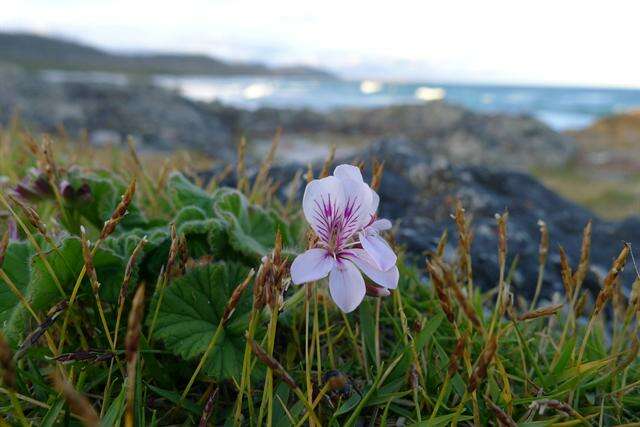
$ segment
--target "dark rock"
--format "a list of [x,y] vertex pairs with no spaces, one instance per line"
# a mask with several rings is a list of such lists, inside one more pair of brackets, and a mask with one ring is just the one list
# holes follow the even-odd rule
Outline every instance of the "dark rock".
[[23,122],[33,130],[55,132],[62,126],[69,135],[76,137],[86,130],[91,142],[98,144],[123,142],[130,134],[142,144],[142,148],[159,149],[193,149],[203,151],[226,160],[233,156],[238,138],[243,134],[252,139],[270,139],[280,127],[286,137],[321,135],[323,140],[368,142],[381,139],[392,145],[398,140],[410,141],[414,151],[457,164],[486,164],[515,169],[527,169],[534,165],[561,165],[573,156],[574,151],[566,138],[531,117],[475,113],[460,107],[438,102],[415,105],[360,109],[344,109],[323,113],[305,109],[285,109],[263,108],[252,111],[239,109],[220,104],[191,101],[167,90],[144,83],[72,81],[49,81],[20,69],[0,67],[0,124],[8,123],[12,114],[18,111]]
[[[380,214],[399,223],[397,237],[400,243],[406,246],[408,253],[420,263],[427,252],[434,250],[443,231],[448,229],[450,246],[458,243],[455,225],[451,216],[454,212],[456,200],[460,198],[467,213],[472,216],[474,237],[472,252],[475,283],[486,289],[496,286],[498,278],[497,250],[498,246],[495,214],[509,210],[508,235],[508,265],[518,256],[517,272],[513,277],[513,286],[516,293],[530,298],[534,292],[538,271],[539,219],[547,223],[551,242],[542,295],[549,297],[553,291],[562,291],[559,264],[558,245],[564,246],[574,269],[579,261],[583,229],[589,220],[593,221],[591,260],[592,266],[584,287],[598,290],[600,280],[606,273],[625,242],[640,244],[640,219],[634,218],[621,222],[606,222],[588,210],[566,200],[544,186],[534,178],[524,173],[492,169],[479,166],[453,166],[437,162],[415,149],[414,143],[376,143],[371,149],[354,157],[368,164],[374,159],[385,160],[385,170],[379,192],[381,197]],[[285,183],[298,168],[289,166],[273,171]],[[629,286],[635,274],[630,263],[623,275],[623,282]]]

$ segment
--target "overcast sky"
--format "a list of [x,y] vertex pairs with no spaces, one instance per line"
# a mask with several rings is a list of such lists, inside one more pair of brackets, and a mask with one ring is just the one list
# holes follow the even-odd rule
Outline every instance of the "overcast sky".
[[19,29],[69,37],[111,49],[201,52],[233,59],[262,61],[272,64],[301,63],[329,68],[345,77],[385,79],[620,86],[640,87],[640,1],[539,0],[533,1],[510,0],[382,1],[338,0],[307,1],[299,0],[188,0],[172,1],[150,0],[116,0],[106,1],[84,0],[0,0],[0,28],[7,30]]

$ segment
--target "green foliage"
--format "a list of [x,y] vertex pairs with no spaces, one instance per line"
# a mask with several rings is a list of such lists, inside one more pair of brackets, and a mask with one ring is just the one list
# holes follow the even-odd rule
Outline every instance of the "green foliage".
[[[197,359],[204,353],[217,327],[232,292],[244,279],[248,272],[248,268],[239,264],[219,262],[194,269],[176,280],[165,290],[157,321],[157,337],[163,340],[168,349],[187,360]],[[216,347],[208,358],[205,368],[206,374],[218,380],[234,378],[239,381],[242,364],[242,356],[245,345],[244,335],[248,325],[248,319],[251,307],[251,298],[249,292],[245,292],[240,300],[232,319],[225,327]]]
[[[496,295],[468,288],[459,258],[447,264],[482,326],[473,326],[448,283],[444,291],[453,307],[453,323],[445,315],[438,295],[423,271],[400,259],[400,284],[391,297],[378,300],[367,297],[356,313],[343,316],[333,305],[322,280],[312,287],[291,287],[285,292],[283,307],[254,306],[252,285],[243,293],[231,317],[212,341],[232,294],[252,268],[259,270],[263,256],[272,257],[278,231],[284,244],[282,258],[289,260],[307,245],[300,213],[277,202],[251,203],[244,193],[228,188],[206,191],[178,172],[170,175],[163,187],[139,171],[137,196],[113,234],[99,243],[92,257],[100,287],[98,306],[87,277],[82,278],[75,304],[55,319],[47,319],[47,310],[70,296],[84,266],[78,227],[84,224],[94,245],[101,227],[121,199],[129,174],[69,168],[65,176],[75,190],[87,185],[90,198],[65,198],[63,205],[51,197],[35,206],[49,233],[48,237],[22,234],[8,245],[0,268],[0,327],[14,352],[28,335],[38,330],[35,320],[14,292],[20,292],[45,326],[55,346],[41,338],[15,360],[17,398],[28,421],[38,426],[76,425],[75,411],[50,383],[49,373],[63,369],[71,383],[101,414],[102,425],[119,425],[126,410],[129,384],[133,392],[133,418],[138,425],[197,425],[212,390],[217,390],[210,425],[233,425],[239,412],[242,425],[256,425],[259,416],[277,426],[294,425],[308,415],[304,398],[311,393],[314,412],[324,426],[393,425],[399,421],[420,426],[495,424],[497,415],[489,400],[518,425],[585,424],[602,420],[602,426],[638,422],[640,418],[637,305],[617,294],[616,311],[589,320],[575,316],[570,298],[560,296],[565,306],[556,314],[527,321],[516,320],[528,307],[517,303],[491,325]],[[128,324],[133,292],[144,283],[146,290],[138,340]],[[284,372],[267,373],[263,358],[254,358],[245,334],[276,360],[300,389],[282,380]],[[473,395],[468,393],[469,382],[494,336],[498,345]],[[132,252],[144,236],[148,241],[132,266],[129,293],[120,307],[118,297]],[[0,388],[0,414],[14,425],[19,422],[7,383]],[[90,350],[103,357],[110,352],[110,342],[117,334],[115,362],[101,359],[75,360]],[[134,379],[127,370],[127,350],[138,349]],[[274,304],[274,293],[289,283],[285,280],[259,294]],[[464,351],[456,360],[454,354],[459,337],[466,337]],[[56,363],[57,349],[71,359],[68,364]],[[325,376],[331,372],[345,381],[337,386]],[[268,283],[276,276],[272,270],[259,276]],[[172,242],[171,224],[175,225],[177,240]],[[167,265],[173,243],[173,265]]]

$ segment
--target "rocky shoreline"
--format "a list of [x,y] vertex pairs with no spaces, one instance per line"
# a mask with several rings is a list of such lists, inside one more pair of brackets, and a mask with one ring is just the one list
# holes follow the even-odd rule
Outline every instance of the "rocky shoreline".
[[[121,143],[129,134],[137,139],[142,148],[157,150],[187,149],[206,153],[227,161],[234,160],[238,138],[245,134],[249,140],[268,140],[281,127],[283,143],[291,150],[300,149],[295,138],[306,138],[304,162],[276,166],[274,172],[281,182],[289,182],[296,171],[305,168],[313,148],[333,139],[344,142],[346,161],[378,159],[385,161],[385,173],[380,192],[382,197],[381,214],[398,222],[397,239],[419,263],[426,252],[433,250],[443,230],[448,229],[452,240],[456,234],[450,216],[459,198],[473,219],[475,240],[473,246],[475,277],[484,288],[491,288],[497,281],[497,241],[494,214],[509,210],[509,262],[518,256],[518,272],[513,278],[513,285],[519,295],[531,296],[535,287],[538,265],[539,219],[548,225],[552,244],[543,290],[544,297],[561,289],[557,244],[564,246],[574,266],[579,258],[582,230],[589,220],[593,221],[592,268],[585,286],[596,289],[624,241],[640,243],[640,220],[636,218],[616,222],[603,220],[592,212],[561,197],[524,172],[539,165],[560,168],[579,157],[578,145],[573,142],[582,135],[562,135],[530,117],[481,114],[440,102],[418,105],[356,110],[339,110],[323,113],[307,110],[263,109],[248,111],[219,104],[190,101],[174,93],[145,84],[122,86],[103,84],[47,82],[14,68],[0,68],[0,124],[6,126],[15,112],[29,129],[57,133],[61,125],[72,138],[86,131],[92,144]],[[633,272],[629,268],[623,277],[626,284],[633,280]],[[296,158],[285,150],[283,159]]]
[[575,154],[567,138],[530,117],[475,113],[460,107],[441,102],[367,109],[341,109],[324,113],[308,110],[263,108],[253,111],[240,109],[220,104],[191,101],[172,92],[147,84],[120,85],[101,83],[52,82],[14,67],[0,68],[0,124],[6,125],[17,112],[24,124],[36,130],[53,133],[63,127],[67,134],[75,138],[85,131],[93,144],[120,143],[129,135],[137,139],[142,147],[155,150],[186,149],[199,151],[225,159],[233,158],[238,139],[244,134],[250,141],[270,139],[281,128],[283,141],[307,139],[321,145],[322,140],[331,140],[347,147],[354,139],[365,144],[382,139],[391,145],[401,141],[409,141],[421,152],[459,164],[492,165],[505,168],[526,170],[536,164],[563,165]]

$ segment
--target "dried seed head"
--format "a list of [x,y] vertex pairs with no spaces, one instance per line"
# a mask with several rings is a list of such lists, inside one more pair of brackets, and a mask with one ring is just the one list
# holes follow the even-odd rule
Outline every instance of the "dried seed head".
[[440,260],[435,260],[443,272],[445,282],[452,291],[455,299],[458,303],[465,315],[477,330],[482,331],[483,328],[475,310],[468,298],[462,290],[461,286],[458,283],[452,268]]
[[440,303],[440,305],[448,320],[451,324],[455,324],[455,315],[453,311],[451,301],[448,294],[445,289],[444,282],[442,275],[442,270],[436,267],[431,263],[427,261],[427,269],[429,273],[437,296]]
[[120,305],[124,304],[125,299],[128,292],[128,289],[132,275],[133,269],[136,264],[137,259],[144,246],[148,241],[147,236],[143,236],[134,249],[129,259],[126,267],[122,285],[120,291],[118,300],[118,304]]
[[222,323],[226,324],[232,315],[236,308],[242,295],[248,286],[250,282],[254,275],[255,271],[251,269],[242,283],[234,289],[230,298],[225,307],[222,318]]
[[471,393],[475,391],[486,376],[488,368],[493,359],[497,349],[497,339],[496,335],[492,335],[489,339],[477,361],[468,383],[468,391]]
[[417,390],[419,387],[419,378],[418,371],[417,367],[415,363],[413,363],[410,370],[409,375],[409,384],[412,390]]
[[132,306],[129,315],[127,327],[127,332],[125,340],[125,352],[128,365],[133,363],[134,365],[137,357],[140,333],[144,307],[144,301],[145,287],[143,283],[137,289],[132,302]]
[[544,317],[554,315],[563,307],[563,303],[550,306],[544,307],[525,313],[517,318],[522,321]]
[[125,216],[134,196],[136,188],[136,179],[133,178],[111,216],[105,223],[101,232],[100,237],[101,240],[112,234],[118,224]]
[[87,276],[89,277],[93,292],[96,294],[98,293],[100,286],[94,266],[93,261],[93,257],[89,246],[90,244],[86,237],[86,229],[82,226],[80,227],[81,235],[81,240],[82,252]]
[[458,371],[459,369],[459,362],[462,358],[464,354],[467,338],[467,334],[460,336],[457,341],[455,348],[449,359],[448,374],[450,378],[454,376]]
[[291,388],[295,390],[299,388],[294,379],[289,375],[281,364],[274,358],[266,353],[264,349],[251,338],[247,337],[250,344],[253,352],[260,361],[268,367],[271,368],[274,373],[275,374],[281,377],[284,382]]
[[55,361],[67,364],[67,363],[80,362],[96,363],[101,362],[108,361],[112,360],[115,356],[112,352],[104,350],[92,349],[87,350],[82,350],[70,353],[61,354],[58,356],[53,358]]
[[38,341],[55,322],[62,313],[67,309],[68,305],[67,300],[62,300],[52,307],[48,312],[46,317],[38,326],[34,331],[30,333],[20,345],[16,354],[16,359],[20,358],[24,353],[26,351],[38,342]]
[[539,256],[539,265],[545,265],[547,260],[549,247],[549,239],[548,228],[545,222],[539,219],[538,224],[540,231]]
[[562,246],[559,246],[560,259],[561,265],[561,275],[566,297],[567,300],[571,300],[575,288],[575,284],[573,280],[573,276],[566,252]]
[[168,255],[167,266],[166,271],[166,277],[171,279],[175,262],[175,261],[179,253],[180,245],[180,240],[178,237],[175,225],[175,223],[171,223],[170,226],[171,243]]
[[377,191],[380,185],[382,177],[384,170],[384,161],[379,163],[376,159],[374,162],[373,168],[373,172],[371,184],[371,188],[375,191]]
[[8,388],[13,389],[15,384],[16,373],[11,350],[3,335],[0,333],[0,368],[2,371],[2,376],[1,376],[3,384],[7,386]]
[[7,229],[4,234],[1,241],[0,242],[0,268],[2,268],[6,254],[9,242],[10,233],[8,229]]
[[212,414],[214,406],[214,402],[218,392],[217,388],[211,392],[203,409],[203,412],[200,419],[199,423],[199,427],[207,427],[208,421]]
[[500,426],[509,427],[517,427],[517,423],[502,409],[489,399],[487,397],[486,402],[487,404],[494,414]]
[[95,410],[88,399],[73,388],[73,386],[63,379],[56,370],[52,375],[52,379],[55,389],[62,394],[72,411],[80,417],[84,425],[90,427],[95,427],[99,426],[99,418]]
[[125,353],[127,364],[127,403],[125,417],[125,425],[129,426],[133,426],[133,416],[135,396],[135,385],[136,367],[138,356],[139,341],[144,310],[144,303],[145,287],[143,283],[138,288],[133,299],[128,321],[125,342]]
[[323,164],[319,177],[322,178],[326,177],[329,175],[329,171],[331,164],[332,164],[335,157],[336,149],[336,145],[332,144],[330,148],[329,152]]
[[581,254],[579,264],[575,273],[573,277],[573,281],[577,287],[581,286],[588,272],[589,267],[590,251],[591,245],[592,223],[590,220],[585,227],[583,231],[583,236],[581,250]]
[[28,206],[21,201],[17,198],[9,194],[9,199],[20,208],[28,222],[43,236],[47,236],[46,226],[41,220],[41,219],[37,212],[32,208]]
[[462,202],[458,199],[456,203],[455,217],[454,217],[458,232],[459,243],[462,250],[464,254],[469,254],[470,250],[471,240],[469,229],[469,220],[466,218],[465,211],[462,205]]
[[442,234],[440,238],[435,252],[437,256],[437,257],[441,258],[444,256],[444,252],[448,241],[448,233],[447,229],[445,229]]
[[619,275],[623,270],[630,252],[629,246],[625,244],[617,259],[614,262],[604,281],[603,287],[599,293],[596,302],[593,315],[597,315],[601,311],[608,300],[612,297]]
[[507,242],[507,228],[508,212],[505,211],[502,215],[496,214],[496,218],[498,230],[499,250],[499,263],[502,267],[506,264]]

